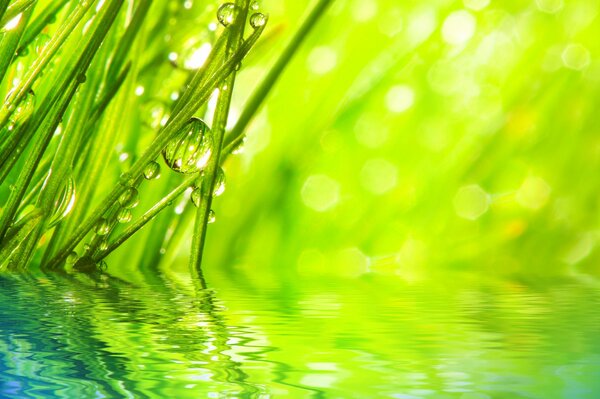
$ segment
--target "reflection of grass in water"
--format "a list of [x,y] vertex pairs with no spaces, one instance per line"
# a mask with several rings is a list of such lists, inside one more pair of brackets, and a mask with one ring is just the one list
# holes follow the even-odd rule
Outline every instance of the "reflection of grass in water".
[[[235,127],[225,136],[236,75],[244,59],[265,28],[267,17],[259,11],[257,3],[244,0],[220,5],[216,13],[222,26],[219,37],[215,39],[216,24],[212,22],[200,34],[208,38],[189,56],[190,38],[168,27],[171,22],[182,20],[179,29],[186,23],[193,27],[199,20],[210,21],[206,10],[188,22],[194,3],[151,7],[150,1],[143,1],[126,11],[121,0],[114,0],[92,9],[92,2],[52,5],[33,2],[14,3],[4,11],[6,51],[1,60],[9,67],[4,77],[6,100],[0,113],[3,144],[1,148],[1,183],[5,183],[6,198],[0,219],[0,237],[4,266],[14,269],[25,269],[34,258],[39,243],[44,243],[41,265],[45,270],[61,268],[65,260],[76,270],[88,272],[105,265],[103,259],[171,204],[190,186],[192,203],[197,207],[189,267],[194,275],[199,273],[207,226],[214,218],[211,199],[223,191],[224,178],[220,164],[241,145],[247,126],[285,67],[330,1],[320,0],[250,100]],[[175,178],[167,171],[169,181],[151,199],[158,202],[116,237],[110,235],[132,220],[132,211],[140,201],[139,189],[151,190],[145,181],[159,178],[159,165],[155,162],[161,151],[171,170],[191,176],[173,189]],[[178,221],[173,215],[155,225],[149,254],[164,253]],[[181,53],[169,53],[168,59],[180,66],[174,71],[165,57],[169,45],[152,47],[157,38],[181,47]],[[141,104],[154,103],[151,112],[138,114]],[[194,114],[212,119],[210,128]],[[250,34],[243,35],[247,22],[252,27]],[[182,214],[185,202],[177,207],[176,213]],[[111,156],[115,145],[120,153],[117,157]],[[148,119],[151,130],[139,122]],[[209,98],[217,99],[214,107],[209,104]],[[189,65],[195,65],[198,71],[189,71]],[[144,248],[143,238],[137,245]],[[91,14],[91,19],[80,29]]]
[[[8,316],[3,325],[4,336],[11,337],[5,344],[14,346],[3,353],[16,353],[14,362],[5,363],[9,370],[19,371],[18,380],[47,391],[57,392],[70,397],[83,395],[87,397],[98,391],[110,397],[120,397],[131,395],[142,397],[171,393],[179,397],[189,392],[190,397],[197,397],[198,392],[226,392],[248,396],[256,395],[264,389],[250,381],[241,364],[231,358],[233,337],[212,291],[200,290],[190,297],[164,283],[140,288],[111,279],[102,279],[102,289],[68,276],[51,275],[38,278],[24,278],[12,277],[3,284],[3,302],[12,304],[4,310]],[[28,357],[20,357],[21,352],[34,352]],[[244,337],[236,331],[235,338],[243,341]],[[184,385],[195,384],[194,389],[186,390]],[[205,380],[197,380],[204,375]]]

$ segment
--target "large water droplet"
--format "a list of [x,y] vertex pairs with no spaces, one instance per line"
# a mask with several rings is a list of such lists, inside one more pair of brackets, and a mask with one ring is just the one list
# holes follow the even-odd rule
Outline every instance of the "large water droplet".
[[212,136],[208,127],[203,121],[197,118],[191,118],[189,122],[174,136],[163,151],[163,157],[167,165],[173,170],[180,173],[194,173],[204,168],[209,159],[212,152]]
[[100,236],[104,236],[108,234],[110,231],[110,225],[106,219],[102,218],[97,222],[95,230],[96,234]]
[[126,208],[121,208],[123,209],[120,209],[117,215],[117,219],[119,223],[128,223],[132,218],[132,214],[130,210]]
[[234,22],[237,12],[235,4],[229,2],[221,5],[217,12],[217,17],[220,23],[225,27],[229,25]]
[[123,208],[129,209],[133,208],[138,205],[139,201],[139,197],[138,190],[133,187],[128,187],[121,195],[119,198],[119,202]]
[[216,221],[216,217],[215,212],[211,209],[209,212],[208,219],[208,223],[210,224],[215,222]]
[[160,166],[157,162],[153,161],[152,161],[148,163],[144,169],[143,174],[146,180],[158,179],[160,176]]
[[225,189],[225,174],[222,168],[219,167],[216,173],[214,188],[213,192],[213,196],[216,197],[220,196],[224,191]]
[[197,207],[199,207],[201,203],[202,195],[202,189],[200,188],[195,188],[192,192],[190,196],[190,198],[193,204]]
[[71,211],[74,205],[76,196],[76,192],[75,183],[71,175],[65,182],[63,187],[56,199],[54,203],[53,212],[49,219],[48,224],[49,229],[54,226],[64,219]]
[[267,20],[266,16],[263,14],[259,12],[252,14],[250,18],[250,25],[255,29],[259,28],[265,25]]

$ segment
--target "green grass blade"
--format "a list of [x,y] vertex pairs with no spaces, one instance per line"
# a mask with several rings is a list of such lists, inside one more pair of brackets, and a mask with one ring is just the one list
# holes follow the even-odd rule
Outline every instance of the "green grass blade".
[[131,225],[109,244],[108,248],[94,257],[97,262],[107,256],[121,245],[128,239],[137,232],[149,222],[155,218],[160,212],[172,204],[172,202],[196,181],[197,177],[195,176],[189,176],[174,189],[135,221]]
[[[206,177],[202,184],[200,205],[196,213],[195,225],[189,262],[191,276],[202,275],[201,269],[202,257],[212,200],[217,171],[221,162],[219,162],[231,100],[236,75],[235,70],[220,87],[218,100],[213,123],[213,135],[216,146],[204,172]],[[236,51],[243,36],[250,4],[250,0],[238,0],[235,4],[239,11],[232,29],[227,45],[227,53]]]
[[254,116],[257,112],[298,49],[319,20],[325,13],[326,9],[334,0],[319,0],[302,24],[264,79],[252,95],[242,112],[236,124],[226,138],[225,141],[224,157],[226,157],[238,146],[242,143],[244,133],[246,128]]

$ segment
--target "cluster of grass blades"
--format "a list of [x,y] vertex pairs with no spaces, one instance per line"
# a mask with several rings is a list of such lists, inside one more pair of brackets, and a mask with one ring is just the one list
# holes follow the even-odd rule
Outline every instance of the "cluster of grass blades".
[[46,271],[74,271],[95,273],[107,267],[104,259],[182,197],[186,210],[156,221],[147,240],[139,245],[145,245],[145,260],[151,263],[177,241],[183,239],[184,218],[192,218],[194,225],[189,263],[191,275],[202,280],[201,265],[207,226],[215,219],[211,201],[224,191],[223,163],[242,144],[246,128],[291,58],[331,1],[319,0],[246,104],[234,127],[228,130],[229,110],[237,72],[266,27],[268,18],[256,1],[240,0],[207,7],[205,36],[194,42],[193,66],[185,65],[178,53],[169,49],[169,40],[174,34],[170,22],[188,11],[193,2],[161,2],[124,0],[72,1],[17,0],[0,2],[1,39],[0,46],[0,94],[4,99],[0,112],[0,269],[21,270],[37,266]]

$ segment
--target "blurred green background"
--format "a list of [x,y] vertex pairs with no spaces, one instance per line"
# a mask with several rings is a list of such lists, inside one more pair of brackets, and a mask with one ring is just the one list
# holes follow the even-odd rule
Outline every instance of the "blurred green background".
[[[206,273],[236,269],[250,273],[357,276],[366,273],[397,275],[412,282],[440,270],[455,269],[518,276],[545,276],[564,273],[598,273],[599,205],[600,127],[597,116],[600,81],[599,2],[592,0],[487,1],[483,0],[412,2],[360,0],[336,2],[299,52],[248,133],[245,151],[227,164],[227,192],[214,203],[218,221],[208,231]],[[265,1],[262,8],[270,13],[269,38],[240,73],[234,105],[234,114],[298,25],[307,3],[292,1]]]

